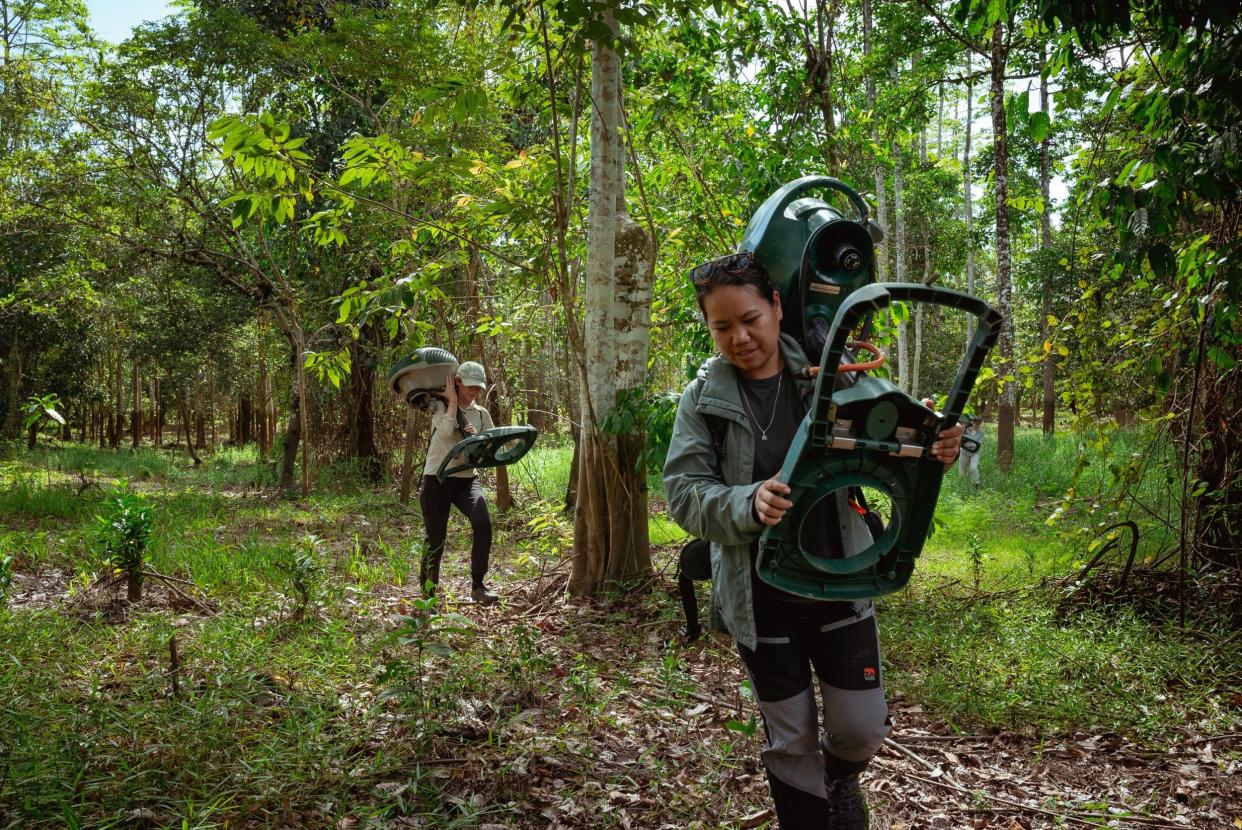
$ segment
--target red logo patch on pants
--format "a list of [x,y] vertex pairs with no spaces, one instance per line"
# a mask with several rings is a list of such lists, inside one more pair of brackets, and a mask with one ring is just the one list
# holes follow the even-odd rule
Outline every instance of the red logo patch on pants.
[[876,668],[867,666],[863,670],[863,674],[865,682],[875,682],[877,675]]

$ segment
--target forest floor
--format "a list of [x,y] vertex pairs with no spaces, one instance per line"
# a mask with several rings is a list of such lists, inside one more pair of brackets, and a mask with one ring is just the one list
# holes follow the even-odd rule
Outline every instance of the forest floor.
[[[721,633],[683,644],[673,571],[678,540],[653,505],[656,576],[641,590],[606,602],[585,603],[566,596],[568,519],[533,496],[498,521],[491,582],[504,599],[494,608],[465,602],[468,527],[454,518],[438,614],[428,614],[415,584],[419,517],[384,492],[341,481],[306,500],[283,500],[217,470],[213,477],[152,460],[145,471],[92,456],[96,479],[125,473],[158,510],[150,566],[185,582],[149,580],[147,599],[133,607],[119,600],[124,588],[91,588],[99,564],[91,542],[103,491],[83,489],[69,457],[47,484],[37,456],[0,467],[9,485],[0,502],[0,560],[9,556],[13,577],[0,627],[7,651],[0,673],[0,827],[512,828],[759,828],[775,826],[759,756],[763,734],[732,643]],[[866,776],[876,828],[1242,827],[1242,704],[1236,636],[1200,627],[1189,632],[1115,609],[1065,608],[1057,540],[1041,521],[1013,517],[981,534],[1012,499],[970,495],[952,484],[943,501],[942,526],[909,590],[879,602],[894,733]],[[973,571],[960,566],[961,534],[988,551]]]

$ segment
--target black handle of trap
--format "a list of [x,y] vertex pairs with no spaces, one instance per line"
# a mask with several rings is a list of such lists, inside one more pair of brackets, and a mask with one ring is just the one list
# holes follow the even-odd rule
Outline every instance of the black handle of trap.
[[873,283],[851,293],[838,310],[827,338],[828,346],[824,351],[815,390],[812,411],[817,425],[826,423],[836,376],[849,335],[863,317],[888,307],[894,301],[922,302],[960,310],[975,315],[978,323],[947,397],[942,429],[954,426],[961,416],[984,360],[999,336],[1002,317],[999,312],[977,297],[942,287],[913,283]]

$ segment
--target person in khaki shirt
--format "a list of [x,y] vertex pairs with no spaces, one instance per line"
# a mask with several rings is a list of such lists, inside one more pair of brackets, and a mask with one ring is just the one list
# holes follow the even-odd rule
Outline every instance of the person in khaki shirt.
[[470,521],[472,532],[471,559],[472,599],[483,604],[493,604],[499,599],[485,584],[493,532],[487,504],[476,470],[472,468],[454,473],[441,482],[436,478],[436,472],[452,447],[467,437],[491,429],[493,425],[489,412],[474,401],[486,388],[485,370],[478,362],[468,361],[459,366],[456,374],[447,379],[443,393],[443,402],[437,399],[419,499],[424,521],[426,545],[420,568],[420,583],[430,595],[438,586],[441,561],[445,544],[450,508],[455,506]]

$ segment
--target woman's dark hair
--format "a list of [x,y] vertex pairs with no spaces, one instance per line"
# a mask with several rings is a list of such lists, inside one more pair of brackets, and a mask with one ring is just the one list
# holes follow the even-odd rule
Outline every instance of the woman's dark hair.
[[697,302],[701,312],[705,315],[704,298],[718,286],[753,286],[762,298],[772,304],[775,298],[775,287],[761,263],[757,260],[752,252],[740,252],[709,261],[696,267],[690,274],[695,290]]

